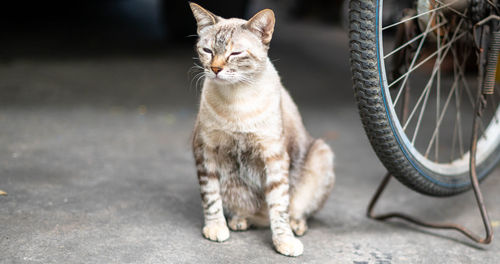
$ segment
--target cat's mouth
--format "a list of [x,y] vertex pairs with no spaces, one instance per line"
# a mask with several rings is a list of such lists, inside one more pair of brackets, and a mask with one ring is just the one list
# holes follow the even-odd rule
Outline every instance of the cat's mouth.
[[212,74],[208,77],[212,80],[217,82],[226,83],[231,82],[228,78],[224,76],[219,74],[215,75],[216,74]]
[[206,78],[216,83],[228,85],[226,84],[235,84],[239,82],[239,79],[235,76],[231,74],[225,73],[221,73],[215,74],[211,72],[210,72],[206,74]]

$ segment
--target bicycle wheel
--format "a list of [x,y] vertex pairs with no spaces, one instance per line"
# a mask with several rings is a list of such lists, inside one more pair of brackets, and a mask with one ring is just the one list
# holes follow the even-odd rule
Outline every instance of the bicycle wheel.
[[[434,196],[449,196],[468,190],[471,186],[469,175],[469,152],[472,129],[473,107],[478,87],[477,55],[472,36],[472,15],[469,7],[458,11],[449,1],[419,0],[416,5],[400,10],[400,17],[387,23],[384,14],[394,14],[394,10],[385,10],[383,0],[351,0],[350,5],[350,55],[355,94],[362,122],[369,140],[377,155],[389,172],[405,185],[421,193]],[[499,89],[495,86],[495,94],[488,96],[488,107],[481,118],[480,132],[476,158],[478,177],[483,180],[500,160],[500,109],[498,105],[500,98]]]

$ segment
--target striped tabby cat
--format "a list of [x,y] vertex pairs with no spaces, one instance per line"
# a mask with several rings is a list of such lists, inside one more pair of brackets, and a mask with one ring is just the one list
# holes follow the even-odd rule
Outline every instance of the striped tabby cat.
[[193,148],[201,194],[205,222],[202,232],[207,239],[220,242],[229,239],[229,228],[240,231],[245,230],[251,225],[270,225],[273,244],[279,253],[291,256],[302,255],[304,245],[293,235],[302,236],[307,230],[306,219],[322,207],[334,184],[333,160],[334,156],[329,146],[322,139],[313,139],[305,129],[296,105],[282,85],[278,74],[267,55],[274,28],[275,19],[273,11],[267,9],[258,13],[248,21],[234,18],[224,19],[213,14],[196,4],[190,3],[198,27],[197,31],[199,38],[196,47],[206,77],[203,86],[199,111],[194,129]]

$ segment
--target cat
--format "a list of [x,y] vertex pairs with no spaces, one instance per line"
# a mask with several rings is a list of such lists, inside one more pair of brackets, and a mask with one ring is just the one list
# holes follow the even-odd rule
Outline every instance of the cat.
[[229,228],[235,231],[243,231],[254,225],[270,225],[274,247],[279,253],[289,256],[297,256],[303,254],[303,243],[293,235],[302,236],[307,230],[306,219],[323,206],[334,184],[334,155],[329,146],[321,139],[313,139],[305,129],[299,112],[289,93],[283,86],[276,70],[267,55],[274,29],[275,17],[272,10],[266,9],[259,12],[248,21],[235,18],[225,19],[215,15],[194,3],[189,3],[197,23],[198,39],[196,49],[205,74],[198,113],[193,134],[193,151],[201,193],[204,218],[203,236],[209,240],[222,242],[229,238]]

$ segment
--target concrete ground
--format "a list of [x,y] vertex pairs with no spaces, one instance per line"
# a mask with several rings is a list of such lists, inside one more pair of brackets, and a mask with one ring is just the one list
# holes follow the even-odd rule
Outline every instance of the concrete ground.
[[[489,246],[476,246],[458,233],[428,230],[397,221],[382,223],[365,218],[366,205],[386,171],[371,149],[360,123],[353,99],[348,62],[347,37],[341,29],[301,23],[278,28],[272,47],[271,57],[300,108],[306,125],[313,136],[325,138],[335,151],[337,183],[325,207],[309,222],[310,230],[301,240],[305,246],[304,256],[290,258],[279,255],[272,248],[271,235],[269,229],[256,229],[245,232],[232,232],[229,240],[223,243],[210,242],[201,236],[202,211],[189,140],[196,112],[199,89],[187,74],[194,55],[189,44],[157,48],[156,43],[147,49],[135,50],[136,44],[120,49],[111,48],[83,54],[78,48],[52,52],[47,44],[38,50],[30,45],[10,45],[0,62],[0,189],[9,195],[0,197],[0,263],[342,263],[497,263],[500,258],[500,242],[496,240]],[[438,199],[421,196],[393,181],[376,211],[401,210],[427,219],[458,222],[482,232],[479,216],[470,193],[451,198]],[[497,232],[500,219],[500,170],[496,169],[482,185],[490,215]]]

